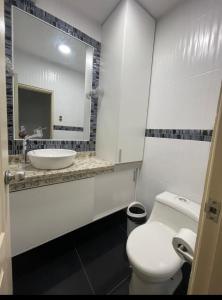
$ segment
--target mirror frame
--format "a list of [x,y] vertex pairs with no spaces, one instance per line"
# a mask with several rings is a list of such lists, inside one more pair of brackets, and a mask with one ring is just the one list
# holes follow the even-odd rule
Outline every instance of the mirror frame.
[[[13,58],[12,23],[12,7],[14,6],[56,28],[94,48],[92,83],[92,90],[99,88],[100,67],[101,47],[101,43],[90,37],[86,34],[74,27],[36,6],[32,0],[5,0],[5,45],[6,59],[11,62]],[[91,99],[90,133],[89,141],[44,140],[30,140],[28,143],[28,150],[52,148],[58,148],[71,149],[80,152],[94,152],[96,149],[96,139],[97,117],[98,97],[92,96]],[[16,155],[22,153],[23,141],[14,139],[14,113],[13,80],[13,75],[6,71],[7,104],[8,126],[8,135],[9,155]]]

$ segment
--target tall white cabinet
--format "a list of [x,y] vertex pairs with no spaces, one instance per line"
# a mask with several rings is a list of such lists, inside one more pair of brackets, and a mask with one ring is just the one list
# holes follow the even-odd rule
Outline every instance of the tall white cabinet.
[[102,31],[102,50],[101,73],[101,86],[104,90],[105,94],[99,105],[98,111],[97,146],[97,155],[102,158],[117,163],[125,163],[137,161],[141,161],[143,157],[144,144],[148,104],[152,63],[155,28],[155,21],[138,3],[133,0],[122,0],[104,24]]

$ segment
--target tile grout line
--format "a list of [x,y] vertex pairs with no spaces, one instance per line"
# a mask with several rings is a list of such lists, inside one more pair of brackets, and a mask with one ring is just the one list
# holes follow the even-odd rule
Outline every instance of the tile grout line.
[[110,295],[114,292],[122,285],[130,278],[130,275],[128,275],[128,276],[117,284],[111,291],[106,294],[106,295]]
[[75,248],[75,251],[79,260],[83,271],[88,283],[93,294],[94,295],[96,295],[96,293],[92,284],[85,268],[81,258],[77,250],[77,248]]

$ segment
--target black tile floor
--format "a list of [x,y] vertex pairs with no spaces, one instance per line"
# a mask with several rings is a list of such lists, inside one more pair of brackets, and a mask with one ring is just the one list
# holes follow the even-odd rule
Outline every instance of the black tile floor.
[[[13,258],[13,269],[14,295],[128,295],[131,272],[126,253],[126,243],[127,239],[126,228],[126,222],[125,210],[115,214],[53,241],[17,257]],[[190,268],[185,266],[184,269],[184,280],[176,292],[177,296],[186,294]]]

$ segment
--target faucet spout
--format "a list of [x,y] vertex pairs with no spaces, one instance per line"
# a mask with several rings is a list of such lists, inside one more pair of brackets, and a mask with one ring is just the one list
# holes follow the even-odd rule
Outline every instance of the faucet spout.
[[23,153],[25,165],[27,162],[27,144],[29,140],[34,139],[39,139],[43,138],[43,129],[41,128],[37,128],[39,129],[34,130],[34,134],[30,136],[28,135],[24,137],[23,142]]
[[27,138],[24,138],[23,141],[23,152],[24,162],[26,165],[27,161]]

